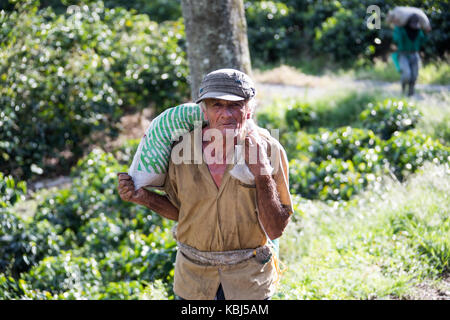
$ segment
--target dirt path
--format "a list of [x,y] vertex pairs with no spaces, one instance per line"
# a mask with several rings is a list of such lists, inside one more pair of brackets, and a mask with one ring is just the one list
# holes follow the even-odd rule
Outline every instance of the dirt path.
[[[317,82],[310,78],[302,84],[301,81],[293,81],[285,80],[284,83],[276,83],[272,80],[268,79],[264,79],[256,83],[258,101],[261,106],[269,105],[274,99],[281,98],[315,99],[338,93],[343,90],[368,91],[378,91],[383,94],[402,99],[400,83],[369,80],[357,80],[347,77],[339,77],[333,78],[327,77],[323,80],[319,76]],[[416,84],[416,92],[414,96],[410,98],[412,100],[421,101],[435,97],[442,97],[440,96],[450,97],[450,85],[442,85]]]
[[404,297],[405,300],[450,300],[450,274],[445,274],[439,282],[433,283],[432,281],[426,280],[414,287],[411,295]]

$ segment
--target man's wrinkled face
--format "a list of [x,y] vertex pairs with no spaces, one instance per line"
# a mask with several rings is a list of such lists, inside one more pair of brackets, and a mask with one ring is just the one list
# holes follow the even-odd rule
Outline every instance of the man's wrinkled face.
[[205,117],[209,122],[210,127],[221,131],[224,136],[227,130],[236,130],[235,135],[240,133],[245,124],[245,121],[251,117],[251,112],[247,101],[232,101],[217,99],[205,99],[206,110],[204,112]]

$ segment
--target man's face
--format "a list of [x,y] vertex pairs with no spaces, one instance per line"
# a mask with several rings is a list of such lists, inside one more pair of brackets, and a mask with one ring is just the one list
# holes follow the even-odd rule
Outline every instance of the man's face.
[[232,101],[217,99],[205,99],[206,110],[204,112],[205,117],[209,122],[210,128],[219,129],[224,136],[227,130],[236,130],[235,134],[239,134],[244,126],[246,120],[251,117],[251,112],[247,101]]

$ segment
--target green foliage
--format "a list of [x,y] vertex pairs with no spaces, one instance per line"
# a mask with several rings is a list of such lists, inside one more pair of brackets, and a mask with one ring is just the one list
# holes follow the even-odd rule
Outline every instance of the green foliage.
[[19,299],[23,294],[24,293],[19,284],[14,278],[6,276],[5,275],[0,273],[0,300],[6,300]]
[[26,193],[26,183],[23,181],[16,182],[12,176],[6,176],[0,171],[0,211],[5,208],[12,206],[18,201],[23,199]]
[[381,140],[371,131],[347,127],[343,127],[332,132],[322,129],[319,134],[314,136],[302,146],[303,154],[307,159],[295,159],[290,162],[290,175],[292,192],[310,199],[333,200],[348,200],[354,195],[365,189],[369,183],[376,180],[375,174],[381,173],[385,162],[381,155]]
[[[373,95],[352,93],[314,101],[303,101],[289,100],[277,101],[271,106],[259,111],[257,115],[258,124],[271,129],[276,128],[280,130],[280,140],[287,151],[290,161],[290,176],[291,192],[309,199],[332,200],[349,200],[372,184],[377,184],[381,174],[393,174],[401,181],[428,160],[437,163],[444,163],[449,160],[449,149],[438,141],[419,132],[410,130],[416,127],[422,117],[416,106],[403,100],[388,99],[380,101]],[[337,125],[346,123],[350,125],[341,127]]]
[[291,16],[293,10],[285,4],[279,1],[246,1],[245,3],[249,44],[253,59],[257,65],[269,62],[279,61],[290,54],[292,54],[294,40],[299,38],[300,34],[297,26],[293,25]]
[[450,162],[450,148],[441,144],[437,141],[430,138],[417,130],[411,130],[404,132],[396,132],[385,144],[383,148],[384,155],[391,165],[392,170],[399,180],[402,180],[409,172],[413,172],[427,161],[432,161],[437,164]]
[[75,257],[69,252],[62,252],[57,256],[51,256],[44,259],[23,277],[27,284],[35,290],[42,291],[46,291],[53,295],[54,294],[68,292],[69,296],[74,295],[78,292],[89,291],[89,287],[94,287],[99,285],[101,281],[101,274],[98,268],[98,263],[92,258]]
[[[333,62],[339,65],[352,66],[360,57],[367,62],[373,61],[375,57],[385,56],[391,51],[390,46],[392,42],[392,29],[386,22],[387,12],[396,6],[412,6],[422,8],[429,18],[434,30],[428,34],[429,41],[424,49],[427,60],[443,58],[448,52],[449,31],[450,26],[449,17],[449,4],[445,1],[429,1],[407,0],[403,1],[381,0],[313,1],[295,1],[289,0],[271,1],[250,0],[245,1],[249,42],[252,59],[259,65],[261,61],[265,63],[287,62],[296,64],[300,57],[325,57],[326,66]],[[371,5],[376,5],[380,8],[381,18],[381,29],[369,28],[367,24],[370,17],[366,9]]]
[[262,110],[258,110],[255,116],[258,125],[269,130],[272,129],[276,129],[284,132],[287,128],[285,124],[284,114],[285,104],[282,102],[276,101],[268,107],[267,107]]
[[274,299],[404,299],[413,300],[423,298],[414,295],[415,287],[426,279],[431,282],[439,281],[443,271],[447,272],[450,253],[450,228],[448,216],[449,201],[449,168],[447,164],[439,165],[428,163],[421,171],[409,177],[406,183],[399,184],[385,176],[377,188],[370,188],[347,202],[331,202],[313,201],[294,196],[294,210],[303,213],[300,218],[290,223],[280,245],[280,252],[288,268],[281,280],[280,288]]
[[0,171],[0,273],[4,272],[9,275],[17,276],[19,273],[27,270],[44,255],[57,252],[64,243],[64,239],[58,237],[52,226],[44,222],[29,224],[20,217],[13,213],[15,203],[25,200],[26,186],[25,182],[21,181],[16,184],[15,180],[10,176],[4,176]]
[[57,15],[49,8],[38,12],[36,4],[29,5],[19,2],[15,11],[0,13],[0,103],[2,107],[0,114],[0,171],[24,178],[40,174],[55,167],[67,169],[83,152],[88,144],[93,142],[92,133],[101,130],[106,135],[113,136],[117,134],[116,124],[124,109],[140,109],[154,102],[159,112],[165,107],[181,100],[189,94],[186,78],[188,70],[183,48],[184,28],[180,21],[160,24],[149,20],[147,15],[138,15],[120,8],[105,9],[102,2],[96,2],[89,6],[83,6],[81,11]]
[[[173,279],[173,267],[176,251],[176,243],[172,238],[171,231],[172,223],[162,218],[144,207],[123,202],[117,194],[117,172],[125,172],[125,166],[120,164],[113,156],[95,148],[89,155],[79,161],[72,171],[74,178],[72,186],[47,196],[39,203],[36,215],[29,221],[25,221],[10,211],[0,211],[0,286],[6,290],[5,297],[23,297],[37,299],[133,299],[159,297],[166,297],[172,294],[170,284]],[[123,148],[123,152],[127,153],[135,150]],[[157,280],[161,281],[156,287],[151,284]]]
[[295,151],[300,156],[298,160],[291,156],[290,169],[291,191],[309,199],[334,200],[348,200],[354,195],[363,190],[372,182],[377,182],[380,174],[390,171],[401,181],[408,175],[415,171],[427,161],[432,161],[437,164],[450,162],[450,149],[416,130],[396,131],[390,139],[386,141],[382,140],[370,130],[365,130],[348,127],[343,127],[332,132],[322,129],[318,135],[305,139],[299,150]]
[[316,163],[303,164],[295,160],[291,164],[292,188],[295,193],[307,198],[325,200],[348,200],[354,195],[362,191],[367,187],[369,180],[374,180],[375,176],[371,173],[367,174],[363,172],[358,172],[355,168],[350,160],[345,161],[341,159],[334,159],[321,162],[318,166]]
[[391,137],[394,132],[399,131],[405,131],[414,128],[419,120],[421,115],[412,103],[408,103],[405,101],[395,101],[388,99],[376,105],[369,104],[368,108],[361,113],[359,117],[362,122],[363,127],[371,130],[380,136],[382,139],[387,140]]
[[[104,2],[105,7],[109,9],[122,8],[141,14],[147,14],[152,21],[161,22],[169,20],[175,21],[179,19],[181,15],[181,9],[180,0],[154,0],[150,1],[146,0],[135,0],[131,1],[125,0],[109,0]],[[91,5],[99,0],[39,0],[40,4],[39,8],[51,7],[56,13],[61,14],[65,13],[71,5],[80,7],[84,5]],[[4,5],[6,10],[12,10],[14,6],[10,5]],[[2,9],[2,5],[0,5],[0,10]]]
[[314,51],[328,55],[341,62],[350,61],[361,54],[365,56],[369,57],[375,53],[375,44],[373,41],[374,35],[361,20],[355,17],[364,17],[367,6],[360,6],[357,8],[345,8],[339,5],[336,9],[333,15],[324,20],[320,26],[315,28],[315,34]]
[[[381,0],[311,1],[303,0],[299,1],[285,0],[275,1],[245,0],[245,6],[249,43],[253,64],[259,67],[268,63],[286,62],[297,63],[300,56],[305,57],[322,57],[327,65],[333,61],[339,64],[351,65],[361,57],[369,61],[376,57],[388,55],[392,41],[392,29],[385,22],[388,11],[398,5],[421,7],[430,19],[434,30],[428,35],[430,40],[424,49],[427,59],[443,58],[448,53],[449,29],[449,4],[445,2],[410,0],[401,1]],[[156,0],[152,1],[140,0],[133,1],[119,0],[111,0],[104,3],[105,8],[119,10],[123,8],[133,13],[146,14],[150,19],[159,23],[165,21],[175,21],[182,18],[180,0]],[[82,8],[83,4],[92,5],[99,1],[93,0],[41,0],[40,8],[51,7],[57,14],[64,14],[70,4]],[[381,29],[371,29],[366,25],[370,16],[366,11],[370,5],[377,5],[381,12]],[[0,9],[13,10],[13,4],[4,4]]]
[[83,245],[82,250],[85,249],[87,255],[95,255],[103,258],[107,252],[118,248],[120,242],[125,236],[122,223],[119,221],[106,217],[102,212],[98,217],[89,219],[87,223],[82,226],[78,232],[78,238]]
[[0,212],[0,272],[4,272],[8,275],[16,277],[21,273],[27,271],[45,256],[56,254],[73,240],[73,235],[69,232],[64,232],[60,234],[48,221],[40,221],[28,223],[10,211]]
[[286,111],[285,116],[286,122],[289,127],[297,131],[306,127],[309,127],[317,123],[318,116],[314,109],[310,104],[306,103],[297,103],[292,106],[289,106],[288,110]]
[[442,93],[438,95],[433,99],[429,99],[418,102],[417,105],[421,114],[421,118],[416,127],[418,130],[431,137],[438,140],[442,145],[450,146],[450,108],[442,107],[450,104],[450,96],[448,96],[444,90]]
[[362,149],[369,148],[375,149],[378,145],[377,152],[378,154],[382,150],[378,147],[382,144],[380,140],[372,131],[348,127],[342,127],[332,132],[325,130],[321,130],[321,134],[316,136],[311,146],[308,147],[308,151],[312,153],[312,161],[317,163],[334,158],[339,158],[345,160],[352,160]]
[[[293,99],[286,99],[276,102],[271,108],[267,108],[257,115],[258,121],[272,113],[278,114],[278,117],[284,117],[284,121],[276,120],[275,124],[284,132],[289,131],[293,131],[304,130],[310,133],[317,133],[319,128],[335,129],[340,127],[347,126],[359,127],[360,123],[359,114],[366,109],[369,103],[376,103],[379,99],[378,92],[372,93],[351,91],[338,94],[334,94],[312,101],[301,101]],[[276,119],[272,116],[264,121],[264,126],[268,120],[272,121]],[[285,110],[283,115],[281,111],[273,111],[273,109],[280,109]]]
[[450,82],[450,64],[448,60],[439,60],[435,63],[429,63],[423,66],[420,72],[418,80],[419,83],[425,83],[441,85],[448,85]]
[[121,146],[113,150],[112,153],[119,164],[128,166],[131,162],[132,164],[133,157],[137,149],[140,142],[140,139],[131,139],[126,141],[121,145]]

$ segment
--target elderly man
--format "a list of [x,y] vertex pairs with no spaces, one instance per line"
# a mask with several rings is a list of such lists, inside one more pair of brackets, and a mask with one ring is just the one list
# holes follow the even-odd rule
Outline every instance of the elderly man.
[[[125,174],[119,174],[119,193],[122,199],[146,206],[164,217],[178,221],[176,236],[179,248],[176,259],[174,282],[174,293],[182,299],[268,299],[274,294],[277,277],[276,258],[270,248],[270,240],[281,236],[293,212],[288,180],[288,163],[285,151],[278,141],[255,126],[251,129],[250,124],[254,106],[255,87],[252,81],[246,74],[234,69],[221,69],[207,74],[200,85],[199,95],[196,101],[202,108],[207,125],[201,128],[202,140],[197,144],[195,130],[184,135],[179,143],[174,144],[164,187],[166,197],[141,188],[135,192],[131,178]],[[247,167],[253,179],[251,183],[245,183],[230,174],[235,165],[235,146],[243,147]],[[184,143],[183,148],[176,148]],[[176,160],[181,156],[183,161]]]

